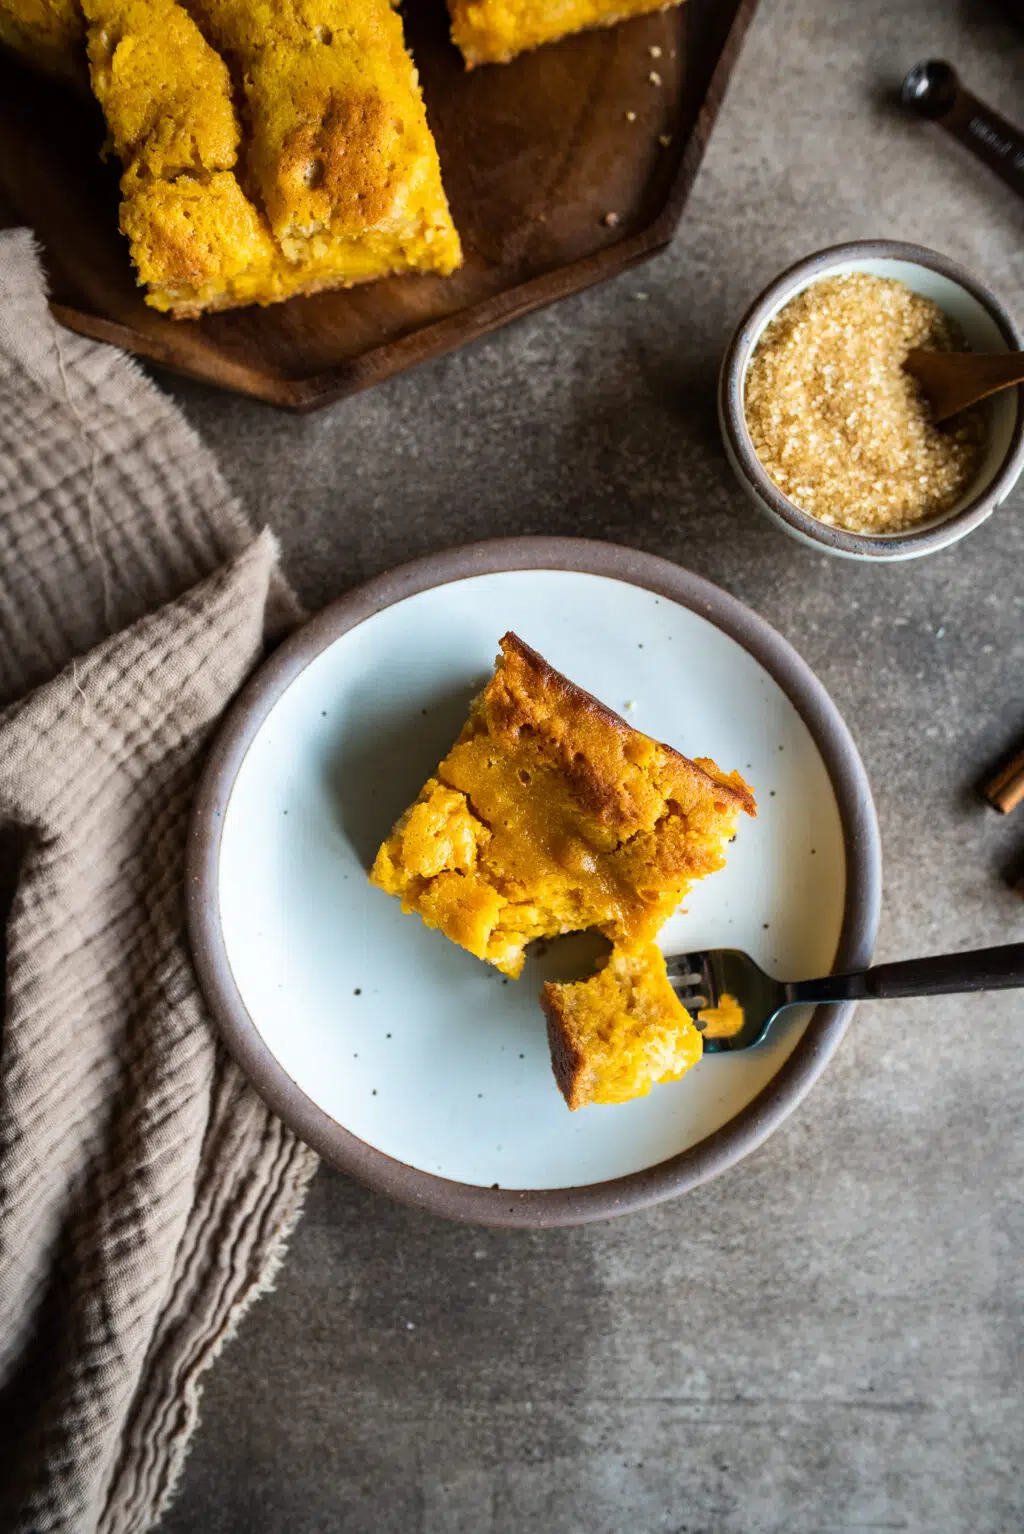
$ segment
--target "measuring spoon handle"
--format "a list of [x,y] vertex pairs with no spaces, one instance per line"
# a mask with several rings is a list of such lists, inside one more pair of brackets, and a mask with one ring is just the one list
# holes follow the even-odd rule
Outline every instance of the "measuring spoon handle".
[[970,150],[1020,195],[1024,197],[1024,132],[982,101],[965,87],[952,66],[942,60],[928,60],[914,67],[903,82],[902,101],[921,115],[936,122]]

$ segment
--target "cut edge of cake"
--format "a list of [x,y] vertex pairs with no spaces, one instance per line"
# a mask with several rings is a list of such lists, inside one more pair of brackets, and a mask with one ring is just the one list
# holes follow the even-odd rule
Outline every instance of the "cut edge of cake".
[[567,983],[547,982],[540,996],[546,1019],[552,1069],[557,1085],[571,1112],[591,1104],[616,1104],[647,1095],[653,1086],[680,1078],[703,1057],[702,1036],[668,980],[664,956],[654,942],[635,948],[616,947],[588,979]]

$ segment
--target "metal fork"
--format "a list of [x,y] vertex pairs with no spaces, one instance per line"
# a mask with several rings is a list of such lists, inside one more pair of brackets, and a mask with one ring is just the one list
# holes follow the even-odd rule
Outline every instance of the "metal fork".
[[[697,1027],[705,1034],[705,1053],[748,1048],[762,1040],[779,1012],[790,1006],[867,999],[884,999],[1024,987],[1024,942],[991,948],[880,965],[863,971],[794,982],[777,981],[769,976],[744,952],[732,949],[719,949],[676,955],[667,959],[668,975],[681,1002],[693,1014]],[[718,1008],[726,995],[735,999],[743,1009],[742,1025],[733,1033],[719,1036],[696,1016],[701,1011]]]

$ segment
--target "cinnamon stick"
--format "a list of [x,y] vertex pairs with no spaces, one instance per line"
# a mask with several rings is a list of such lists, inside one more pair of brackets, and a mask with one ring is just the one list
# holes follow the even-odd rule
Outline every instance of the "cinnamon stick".
[[1024,750],[1021,750],[982,790],[985,797],[991,805],[1003,814],[1007,814],[1024,800]]

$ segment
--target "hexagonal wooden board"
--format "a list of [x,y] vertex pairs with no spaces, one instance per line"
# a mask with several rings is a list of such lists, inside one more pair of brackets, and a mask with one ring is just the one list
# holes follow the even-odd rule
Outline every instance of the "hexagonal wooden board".
[[443,0],[407,0],[406,36],[419,70],[447,190],[467,260],[453,277],[405,276],[272,306],[230,311],[191,321],[175,321],[145,306],[117,226],[117,166],[99,161],[104,126],[96,106],[0,57],[0,194],[43,241],[55,313],[64,324],[187,375],[282,406],[310,410],[463,344],[519,316],[627,268],[666,245],[680,217],[756,0],[689,0],[681,7],[567,39],[503,65],[466,71],[450,41]]

